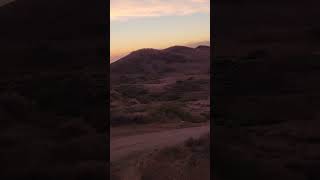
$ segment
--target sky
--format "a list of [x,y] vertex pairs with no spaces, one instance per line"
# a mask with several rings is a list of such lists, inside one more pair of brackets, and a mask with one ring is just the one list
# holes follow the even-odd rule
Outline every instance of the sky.
[[210,37],[210,0],[111,0],[111,10],[110,14],[111,26],[110,32],[111,40],[110,44],[111,48],[110,58],[112,62],[135,50],[143,48],[150,48],[161,49],[176,45],[185,45],[192,46],[202,44],[208,45]]

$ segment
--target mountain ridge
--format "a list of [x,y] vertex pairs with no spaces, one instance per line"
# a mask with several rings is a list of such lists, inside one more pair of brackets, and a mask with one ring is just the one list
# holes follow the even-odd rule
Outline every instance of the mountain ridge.
[[200,74],[204,74],[208,72],[208,68],[210,68],[210,46],[199,46],[195,48],[188,47],[184,46],[172,46],[172,47],[161,49],[144,48],[132,52],[128,55],[110,64],[111,79],[115,80],[119,78],[117,77],[130,75],[145,76],[150,75],[150,74],[158,76],[166,76],[171,73],[180,74],[193,74],[191,73]]
[[132,56],[139,55],[143,55],[147,54],[147,55],[159,53],[177,53],[182,50],[190,50],[205,49],[209,49],[210,51],[210,46],[204,45],[200,45],[194,48],[186,46],[178,45],[174,45],[176,46],[171,46],[167,48],[163,49],[148,48],[144,48],[136,50],[131,52],[127,55],[123,57],[118,60],[111,63],[111,65],[115,63],[124,59],[132,58],[130,57]]

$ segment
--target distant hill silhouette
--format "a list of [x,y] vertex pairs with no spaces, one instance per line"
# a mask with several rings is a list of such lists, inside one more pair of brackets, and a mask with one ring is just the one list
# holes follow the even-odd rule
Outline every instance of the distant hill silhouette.
[[161,76],[165,76],[171,73],[195,73],[200,74],[209,72],[210,56],[210,46],[200,46],[196,48],[192,48],[183,46],[174,46],[162,50],[154,49],[143,49],[135,51],[115,62],[110,64],[110,71],[112,79],[115,80],[122,75],[127,75],[132,74],[142,76],[150,75]]

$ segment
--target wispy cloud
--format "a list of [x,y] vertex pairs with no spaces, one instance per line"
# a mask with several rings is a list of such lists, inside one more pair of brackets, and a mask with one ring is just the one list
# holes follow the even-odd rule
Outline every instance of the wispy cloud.
[[179,16],[187,15],[195,13],[208,13],[210,10],[210,5],[209,0],[111,0],[111,21],[124,21],[129,19],[144,18],[149,17],[170,16],[174,15]]
[[198,42],[193,42],[185,44],[186,46],[193,47],[193,48],[197,47],[201,45],[210,46],[210,41],[202,41]]

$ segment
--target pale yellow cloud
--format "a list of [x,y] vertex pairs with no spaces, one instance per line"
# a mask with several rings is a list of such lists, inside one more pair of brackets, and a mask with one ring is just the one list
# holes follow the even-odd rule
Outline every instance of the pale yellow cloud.
[[170,16],[175,15],[180,16],[187,15],[195,13],[210,13],[210,5],[209,0],[111,0],[111,10],[110,15],[111,21],[123,21],[134,18],[158,17],[161,16]]

